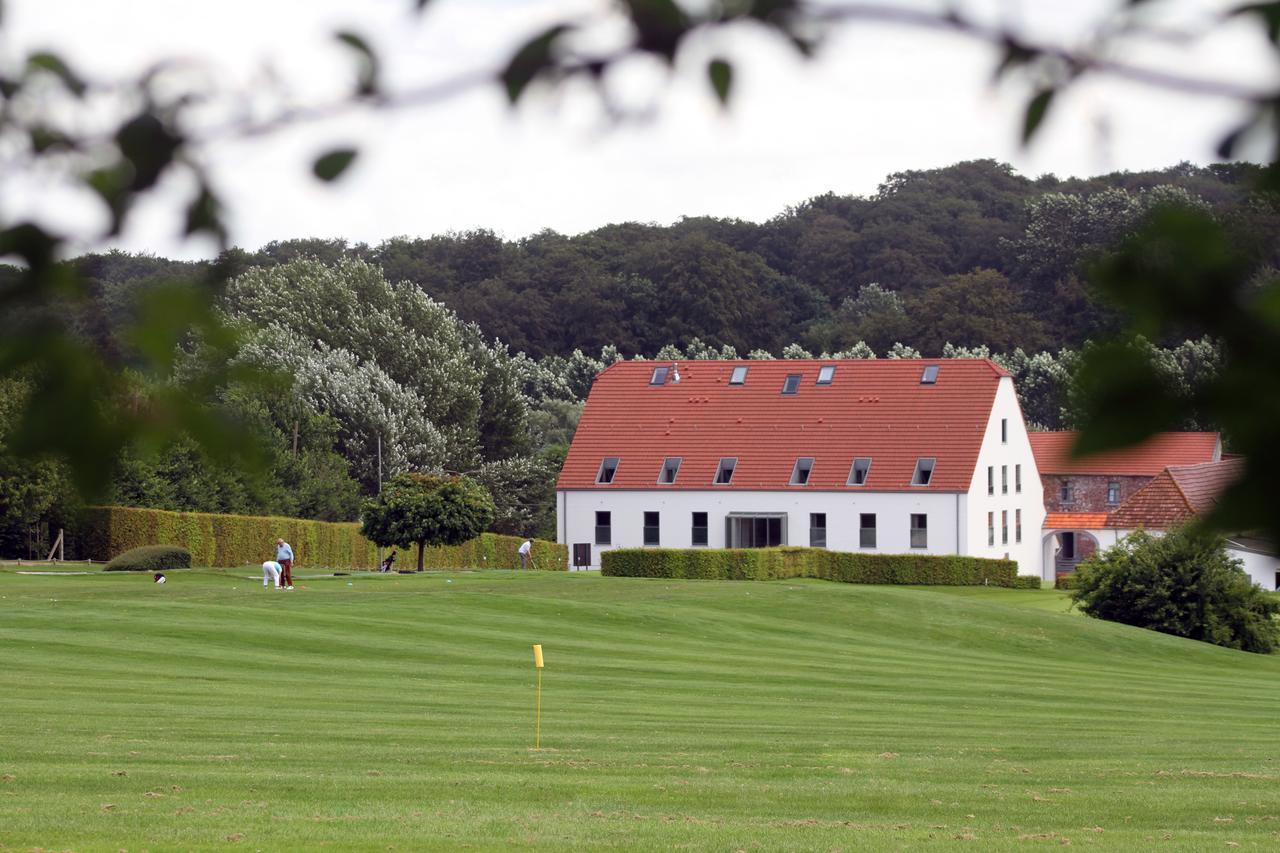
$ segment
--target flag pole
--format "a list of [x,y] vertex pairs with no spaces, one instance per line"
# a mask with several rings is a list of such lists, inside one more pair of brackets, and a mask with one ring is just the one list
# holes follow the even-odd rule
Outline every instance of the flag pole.
[[542,672],[544,664],[541,644],[535,644],[533,647],[535,666],[537,674],[537,680],[535,710],[536,719],[535,728],[535,750],[540,752],[540,716]]

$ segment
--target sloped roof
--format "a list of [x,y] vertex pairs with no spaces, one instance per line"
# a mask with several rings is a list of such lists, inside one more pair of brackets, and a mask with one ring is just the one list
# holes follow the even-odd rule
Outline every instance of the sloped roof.
[[1135,528],[1164,529],[1210,512],[1222,491],[1243,474],[1245,460],[1237,457],[1221,461],[1189,466],[1171,466],[1135,492],[1108,517],[1107,527],[1127,529]]
[[[759,489],[959,491],[968,490],[999,382],[1008,372],[986,359],[911,360],[678,361],[679,382],[649,385],[653,369],[671,362],[640,361],[615,363],[597,375],[558,481],[558,489]],[[918,458],[936,458],[932,482],[924,487],[910,485]],[[797,457],[815,458],[808,485],[789,486]],[[730,485],[712,485],[721,457],[737,457],[737,466]],[[872,458],[865,486],[847,486],[854,458]],[[667,456],[682,458],[675,484],[658,486],[659,473]],[[596,485],[596,477],[606,456],[620,459],[612,484]],[[802,376],[796,395],[782,395],[784,380],[792,373]],[[928,365],[939,366],[936,384],[921,385],[922,370]],[[836,367],[831,385],[816,385],[820,367]],[[729,385],[734,367],[747,367],[745,384]]]
[[1044,530],[1055,529],[1101,529],[1106,527],[1109,515],[1107,512],[1052,512],[1047,514],[1043,526]]
[[1070,450],[1076,439],[1077,432],[1033,432],[1028,435],[1040,474],[1112,475],[1119,476],[1155,476],[1167,467],[1212,462],[1217,460],[1219,451],[1218,434],[1214,432],[1162,432],[1133,447],[1093,454],[1081,459],[1071,459]]

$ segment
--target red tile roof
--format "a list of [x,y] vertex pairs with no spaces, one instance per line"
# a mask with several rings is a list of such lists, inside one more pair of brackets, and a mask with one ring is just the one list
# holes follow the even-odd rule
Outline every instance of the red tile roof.
[[1159,433],[1140,444],[1133,447],[1094,454],[1080,459],[1070,458],[1070,450],[1077,436],[1076,432],[1033,432],[1028,435],[1040,474],[1124,475],[1155,476],[1168,466],[1215,462],[1218,445],[1218,434],[1213,432],[1171,432]]
[[1052,512],[1047,514],[1043,526],[1044,530],[1053,529],[1101,529],[1107,527],[1108,513],[1104,512]]
[[[893,360],[678,361],[680,381],[650,386],[652,370],[671,362],[640,361],[615,363],[597,375],[558,481],[559,489],[812,489],[968,491],[1000,378],[1010,374],[987,359]],[[924,487],[910,485],[918,458],[937,458],[932,482]],[[853,459],[870,456],[872,462],[865,486],[847,486]],[[737,457],[737,468],[729,486],[711,485],[721,457]],[[789,486],[797,457],[815,458],[808,486]],[[682,457],[676,484],[659,486],[657,482],[665,457]],[[620,458],[612,484],[595,484],[603,458]],[[814,384],[822,365],[836,365],[833,382],[825,387]],[[797,395],[780,394],[788,374],[802,375]],[[921,373],[926,365],[940,366],[935,385],[921,385]],[[733,367],[748,367],[745,385],[729,385]]]
[[1108,517],[1107,527],[1129,529],[1134,528],[1165,529],[1206,513],[1212,509],[1222,491],[1243,474],[1245,460],[1237,457],[1221,461],[1195,465],[1170,467],[1134,493]]

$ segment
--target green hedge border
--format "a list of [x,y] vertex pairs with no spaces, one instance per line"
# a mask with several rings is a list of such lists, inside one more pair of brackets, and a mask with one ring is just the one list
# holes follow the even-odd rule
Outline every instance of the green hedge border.
[[[601,558],[601,573],[608,576],[745,580],[768,580],[808,577],[848,583],[920,585],[992,585],[1006,587],[1022,586],[1017,575],[1017,565],[1014,561],[949,555],[869,554],[830,551],[823,549],[784,547],[755,549],[617,549],[604,552]],[[1039,578],[1030,578],[1039,587]]]
[[[377,547],[361,535],[359,523],[335,523],[290,518],[192,513],[128,507],[91,507],[84,510],[78,530],[81,551],[87,559],[106,560],[131,549],[151,545],[176,545],[191,551],[192,565],[225,568],[258,564],[274,557],[274,540],[282,537],[292,545],[299,567],[374,570],[378,563]],[[459,546],[428,547],[424,554],[424,566],[431,568],[481,568],[518,569],[520,537],[486,533]],[[534,569],[564,571],[568,568],[567,547],[543,540],[534,540]],[[405,549],[396,563],[401,568],[416,566],[416,549]]]

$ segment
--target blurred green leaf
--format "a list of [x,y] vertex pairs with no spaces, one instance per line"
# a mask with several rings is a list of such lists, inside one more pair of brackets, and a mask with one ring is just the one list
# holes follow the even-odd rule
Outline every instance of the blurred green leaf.
[[29,69],[47,72],[57,77],[70,92],[78,97],[83,95],[87,88],[83,79],[77,74],[56,54],[49,52],[39,52],[31,54],[28,58],[27,63]]
[[377,93],[379,88],[380,66],[378,57],[367,41],[357,34],[347,31],[341,31],[334,34],[336,39],[349,47],[356,53],[358,61],[357,86],[360,95],[372,95]]
[[313,174],[322,181],[332,182],[342,175],[355,159],[358,152],[351,148],[335,149],[323,155],[316,160],[313,165]]
[[571,28],[565,25],[556,25],[544,31],[524,44],[514,55],[500,76],[510,103],[515,104],[532,81],[547,69],[554,67],[553,52],[556,41]]
[[229,238],[221,218],[221,204],[208,186],[202,182],[195,198],[187,208],[184,226],[184,234],[188,236],[202,232],[210,235],[217,241],[220,247],[226,247]]
[[1270,2],[1249,3],[1235,8],[1229,14],[1233,16],[1253,16],[1259,19],[1265,28],[1269,39],[1274,44],[1280,45],[1280,2],[1274,1]]
[[1022,144],[1028,143],[1034,135],[1048,114],[1055,92],[1054,88],[1046,88],[1036,93],[1028,103],[1024,116],[1022,131]]
[[727,61],[717,58],[710,61],[707,68],[708,76],[711,86],[722,106],[727,106],[733,77],[733,68]]

